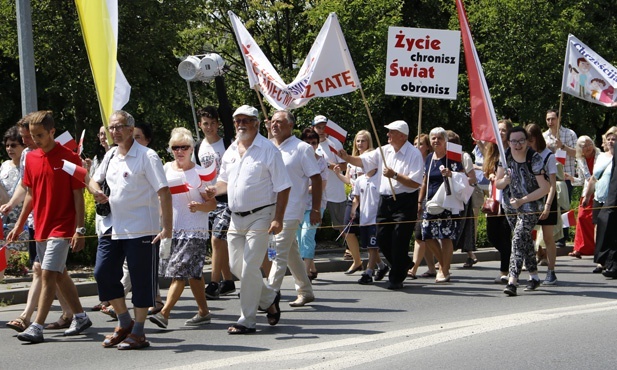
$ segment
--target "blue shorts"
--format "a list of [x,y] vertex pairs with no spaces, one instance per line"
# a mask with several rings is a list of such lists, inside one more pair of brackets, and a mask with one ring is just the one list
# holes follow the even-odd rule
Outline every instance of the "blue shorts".
[[213,236],[219,239],[223,240],[227,240],[227,232],[229,228],[231,213],[227,203],[223,202],[217,202],[217,206],[215,210],[210,212],[209,221],[209,225]]
[[359,226],[360,234],[360,246],[363,248],[378,248],[377,241],[377,232],[376,225],[367,225],[365,226]]

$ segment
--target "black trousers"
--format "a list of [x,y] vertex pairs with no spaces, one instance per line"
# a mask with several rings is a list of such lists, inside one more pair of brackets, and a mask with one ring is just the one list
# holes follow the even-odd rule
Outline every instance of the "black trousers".
[[380,201],[377,217],[377,242],[383,254],[390,264],[391,268],[389,275],[389,281],[394,284],[402,283],[406,278],[408,270],[412,264],[412,260],[409,256],[410,243],[415,224],[413,223],[417,218],[417,213],[418,191],[411,193],[402,193],[396,195],[396,201],[390,196],[382,195]]
[[511,243],[512,235],[510,226],[503,212],[503,207],[501,210],[501,214],[497,216],[487,216],[486,221],[487,237],[489,241],[500,253],[500,271],[505,272],[509,271],[509,267],[511,252]]

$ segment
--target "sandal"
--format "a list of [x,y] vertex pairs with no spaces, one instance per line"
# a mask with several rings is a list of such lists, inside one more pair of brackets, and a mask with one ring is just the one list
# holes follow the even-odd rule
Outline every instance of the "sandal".
[[10,328],[18,332],[22,332],[27,328],[29,327],[31,323],[26,318],[22,317],[20,317],[8,322],[6,325],[6,327]]
[[100,311],[103,307],[108,306],[111,304],[107,301],[103,301],[98,304],[92,307],[91,311]]
[[463,268],[472,268],[474,264],[476,264],[478,262],[477,258],[475,259],[470,258],[472,257],[468,257],[465,264],[464,263]]
[[578,259],[581,259],[582,257],[581,253],[578,251],[574,251],[567,254],[570,255],[568,256],[574,257]]
[[53,330],[66,329],[70,327],[72,320],[72,316],[71,318],[65,317],[63,313],[58,320],[45,326],[45,329]]
[[344,255],[343,259],[346,260],[353,260],[353,257],[351,253],[348,249],[346,249]]
[[279,293],[278,291],[274,301],[271,306],[275,307],[277,311],[276,313],[271,313],[267,312],[267,317],[269,325],[273,326],[277,324],[279,322],[281,315],[281,311],[279,305],[281,295],[280,291]]
[[435,272],[430,272],[428,271],[419,276],[423,278],[432,278],[437,276],[437,273]]
[[106,336],[102,344],[103,347],[108,348],[115,346],[125,340],[131,332],[134,325],[134,321],[131,321],[130,327],[124,328],[120,327],[116,327],[113,334]]
[[235,324],[230,327],[227,329],[228,334],[233,335],[240,335],[253,333],[257,332],[255,328],[249,328],[245,326],[237,324]]
[[117,345],[117,350],[133,350],[146,348],[150,346],[150,342],[146,340],[145,335],[140,336],[130,333],[123,342]]
[[411,279],[412,280],[414,280],[418,278],[416,275],[411,272],[411,270],[409,270],[407,274],[407,277]]
[[99,311],[102,313],[108,315],[112,317],[112,319],[117,320],[117,315],[112,305],[109,306],[105,306]]
[[318,277],[318,272],[316,271],[309,271],[308,273],[308,277],[311,282]]
[[155,315],[161,311],[164,306],[163,302],[161,301],[155,301],[155,307],[152,307],[148,309],[148,311],[147,315],[152,316],[150,315]]

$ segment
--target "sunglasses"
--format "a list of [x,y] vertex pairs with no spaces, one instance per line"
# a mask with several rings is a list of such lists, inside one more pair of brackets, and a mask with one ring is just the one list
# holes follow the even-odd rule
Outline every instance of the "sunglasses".
[[181,150],[182,151],[186,151],[190,149],[190,145],[183,145],[179,146],[172,146],[171,149],[173,151],[177,151]]

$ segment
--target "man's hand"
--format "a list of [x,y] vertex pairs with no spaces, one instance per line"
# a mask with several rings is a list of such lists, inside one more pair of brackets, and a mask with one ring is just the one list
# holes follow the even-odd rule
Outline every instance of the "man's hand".
[[154,244],[159,241],[166,238],[170,238],[172,237],[172,233],[171,230],[166,230],[164,227],[161,232],[153,239],[152,244]]
[[396,173],[393,169],[386,167],[384,167],[382,173],[384,177],[388,178],[392,178]]
[[104,204],[108,202],[109,200],[107,196],[100,190],[98,190],[93,193],[93,196],[96,202],[100,204]]
[[16,227],[14,227],[5,238],[8,245],[8,243],[10,243],[14,242],[18,239],[20,232]]
[[309,215],[311,225],[316,225],[320,223],[321,221],[321,214],[320,210],[311,210],[310,213],[310,217]]
[[280,233],[282,230],[282,222],[281,222],[277,220],[273,220],[268,230],[268,234],[272,234],[276,235]]
[[71,249],[73,253],[78,252],[84,249],[85,245],[85,240],[84,235],[75,232],[72,238],[71,239]]
[[13,207],[11,203],[9,202],[5,204],[4,203],[1,207],[0,205],[0,213],[7,215],[10,213]]

